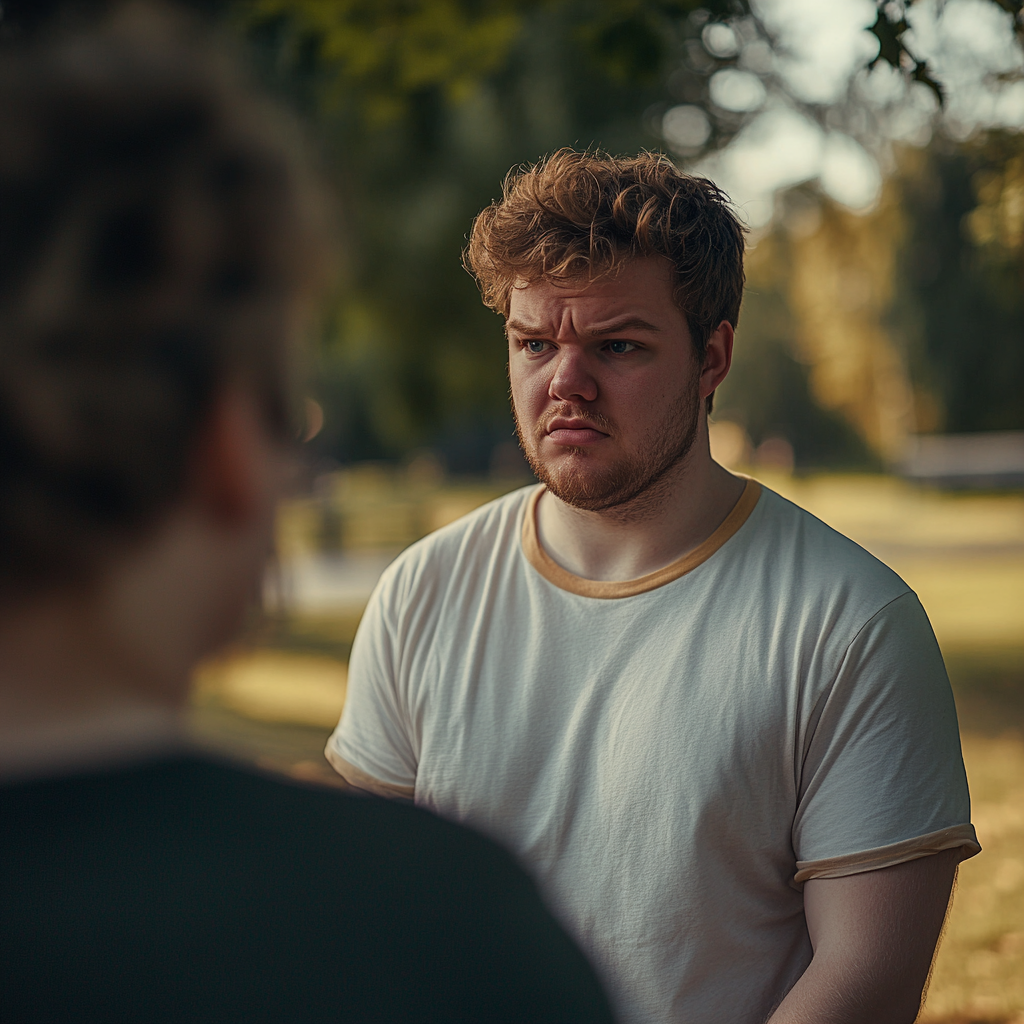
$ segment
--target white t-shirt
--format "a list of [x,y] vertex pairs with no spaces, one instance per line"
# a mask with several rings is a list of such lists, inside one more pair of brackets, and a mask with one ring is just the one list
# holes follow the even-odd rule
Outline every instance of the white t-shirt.
[[326,753],[353,784],[388,795],[406,796],[447,818],[473,826],[513,849],[538,880],[551,906],[593,959],[624,1022],[764,1022],[812,958],[800,891],[803,880],[877,869],[949,848],[978,853],[952,696],[936,641],[917,598],[899,577],[854,543],[752,480],[729,517],[700,548],[657,573],[624,583],[586,581],[557,566],[536,540],[535,510],[541,487],[526,488],[497,500],[413,545],[386,571],[372,597],[352,650],[347,705]]

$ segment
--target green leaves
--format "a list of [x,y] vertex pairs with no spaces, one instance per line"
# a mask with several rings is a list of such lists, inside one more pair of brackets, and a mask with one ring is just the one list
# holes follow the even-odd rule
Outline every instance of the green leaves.
[[273,39],[278,74],[312,75],[316,103],[327,113],[355,102],[368,122],[382,125],[402,115],[413,93],[437,88],[454,102],[467,97],[484,77],[502,66],[522,26],[523,10],[536,5],[528,0],[283,0],[258,0],[235,5],[234,19],[241,29],[256,38]]
[[[757,106],[727,102],[710,84],[732,75],[759,79],[771,96],[821,122],[837,123],[859,100],[852,94],[828,108],[789,93],[783,72],[787,52],[744,0],[218,0],[227,4],[227,19],[252,44],[271,83],[306,109],[340,198],[348,273],[318,355],[317,389],[328,419],[313,448],[338,460],[392,458],[421,445],[453,450],[468,438],[482,450],[510,438],[500,322],[483,307],[458,258],[473,216],[494,197],[508,168],[564,145],[595,146],[622,153],[671,145],[676,158],[690,160],[727,142],[759,115]],[[906,4],[891,0],[876,6],[877,59],[942,95],[929,67],[908,50]],[[795,401],[812,402],[795,365],[771,387],[779,409]],[[978,230],[1006,222],[1004,200],[976,218]],[[949,322],[973,339],[967,326],[944,307],[933,334]],[[937,309],[955,282],[955,274],[926,297]],[[807,410],[807,435],[824,436],[824,424]],[[1024,0],[991,0],[1017,16]],[[944,350],[933,355],[937,365],[953,358]],[[921,220],[946,222],[931,210]],[[763,367],[750,372],[755,390]]]

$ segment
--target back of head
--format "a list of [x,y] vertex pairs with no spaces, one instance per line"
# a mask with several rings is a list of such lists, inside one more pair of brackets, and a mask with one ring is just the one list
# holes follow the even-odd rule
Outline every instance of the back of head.
[[190,446],[213,397],[227,380],[242,380],[256,394],[268,426],[283,437],[290,431],[289,344],[301,303],[321,272],[323,248],[316,226],[318,200],[296,158],[291,130],[276,110],[254,99],[218,45],[195,23],[155,3],[128,3],[89,30],[40,38],[0,52],[0,598],[89,576],[112,545],[147,528],[174,502],[183,486]]
[[744,230],[730,208],[726,195],[707,179],[681,173],[667,157],[648,153],[626,158],[562,149],[535,165],[508,175],[501,200],[486,208],[475,220],[465,258],[468,269],[477,277],[486,304],[507,317],[512,288],[539,280],[562,281],[597,278],[610,273],[628,259],[655,256],[666,258],[673,266],[675,300],[687,318],[698,359],[703,360],[709,337],[721,321],[737,324],[744,282],[743,260]]

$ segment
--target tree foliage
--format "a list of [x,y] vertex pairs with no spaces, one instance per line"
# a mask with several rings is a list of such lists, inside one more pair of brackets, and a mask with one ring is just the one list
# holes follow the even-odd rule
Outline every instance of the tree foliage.
[[[662,116],[680,104],[706,119],[706,132],[673,148],[685,160],[726,144],[758,114],[720,107],[712,98],[714,75],[731,68],[759,77],[769,94],[786,90],[769,57],[780,47],[749,0],[291,0],[184,0],[246,39],[261,77],[308,115],[326,168],[340,195],[347,268],[318,353],[314,388],[328,411],[318,450],[336,460],[397,457],[419,446],[439,447],[454,469],[481,469],[491,448],[510,435],[501,322],[483,307],[458,258],[473,216],[494,198],[508,169],[564,145],[601,147],[616,153],[663,147]],[[936,396],[937,424],[960,430],[1015,422],[1006,397],[971,398],[983,385],[965,355],[982,307],[1004,337],[1019,338],[1019,248],[1006,247],[1008,217],[1017,171],[950,143],[917,179],[904,181],[909,228],[899,265],[905,287],[888,315],[891,329],[908,338],[907,359],[922,390]],[[740,337],[749,344],[722,409],[731,401],[754,433],[787,432],[803,462],[864,459],[866,450],[851,429],[858,417],[822,405],[814,362],[794,339],[802,328],[791,297],[781,285],[749,294]],[[907,0],[877,3],[875,58],[943,96],[929,66],[907,45]],[[72,7],[79,15],[105,7],[107,0],[4,0],[0,33],[17,38]],[[789,96],[785,101],[825,123],[835,123],[836,111]],[[1019,380],[1013,354],[1000,356],[1000,380]],[[1011,13],[1020,35],[1022,0],[989,0]],[[931,280],[922,270],[938,251],[944,268]],[[960,397],[957,383],[971,381]]]
[[[441,447],[453,468],[481,469],[492,446],[509,435],[503,341],[498,320],[483,309],[457,258],[472,218],[495,194],[506,169],[565,144],[625,151],[664,146],[659,118],[672,104],[682,102],[707,112],[709,135],[684,157],[727,143],[755,114],[721,109],[710,98],[710,83],[717,71],[739,66],[743,47],[777,45],[750,5],[739,0],[393,0],[263,0],[229,7],[234,25],[255,43],[265,74],[313,116],[343,197],[352,267],[320,358],[319,389],[330,414],[320,448],[338,458],[393,457],[419,445]],[[803,329],[788,291],[759,290],[749,295],[740,338],[745,349],[722,409],[741,401],[743,417],[757,440],[776,432],[790,436],[802,464],[869,460],[871,412],[821,398],[821,370],[796,340]],[[942,304],[915,276],[916,232],[943,229],[959,239],[959,219],[970,211],[915,208],[901,262],[900,297],[893,309],[872,314],[914,326],[912,370],[922,393],[934,394],[946,425],[964,429],[1008,418],[966,419],[948,388],[933,381],[958,372],[946,326],[958,320],[934,313]],[[878,61],[942,94],[926,63],[906,47],[905,5],[884,3],[871,30],[879,40]],[[728,26],[738,45],[716,46],[712,25]],[[768,88],[783,88],[767,64],[759,71]]]
[[904,286],[893,312],[895,324],[907,341],[912,374],[934,404],[924,428],[960,431],[1024,429],[1024,135],[997,130],[964,144],[939,143],[907,160],[897,180],[909,228],[900,255],[900,273]]

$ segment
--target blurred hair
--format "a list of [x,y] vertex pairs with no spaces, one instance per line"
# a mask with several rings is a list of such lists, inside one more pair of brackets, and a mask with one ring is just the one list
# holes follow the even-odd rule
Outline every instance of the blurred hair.
[[[728,197],[709,180],[680,172],[666,156],[647,153],[625,159],[563,148],[532,166],[509,173],[504,183],[502,199],[483,210],[474,222],[463,262],[477,279],[485,304],[508,318],[512,288],[537,281],[595,280],[612,273],[626,260],[657,255],[670,261],[674,271],[674,298],[687,320],[699,364],[703,362],[711,334],[723,320],[737,325],[744,283],[744,229],[730,208]],[[706,402],[710,413],[713,395]]]
[[181,496],[190,452],[212,400],[228,382],[239,382],[257,397],[269,428],[282,439],[291,434],[292,346],[302,309],[323,281],[329,249],[321,197],[298,157],[295,130],[280,111],[254,98],[221,45],[192,20],[156,3],[127,3],[94,27],[6,47],[0,60],[0,597],[88,576],[105,550],[151,525]]

